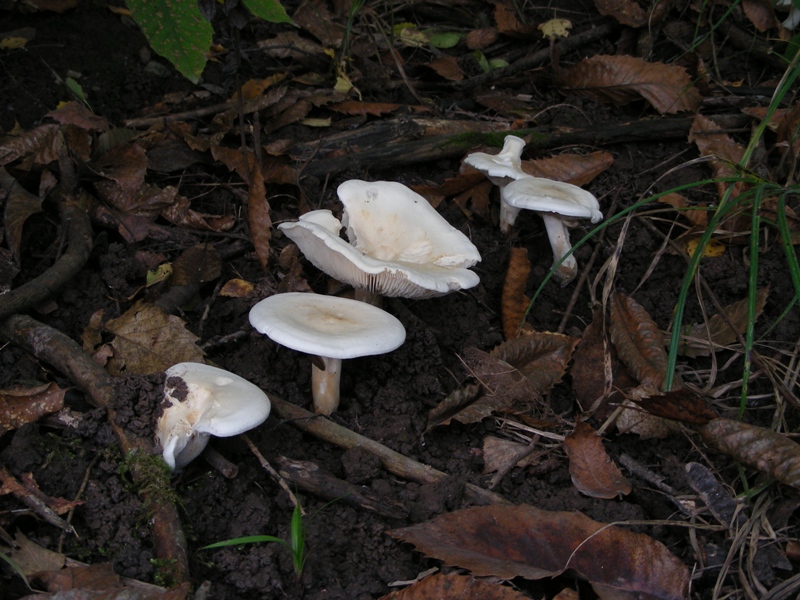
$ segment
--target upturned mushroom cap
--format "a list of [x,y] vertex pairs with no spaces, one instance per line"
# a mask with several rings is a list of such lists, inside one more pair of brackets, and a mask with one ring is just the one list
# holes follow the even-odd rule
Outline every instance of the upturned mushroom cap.
[[256,386],[239,376],[225,370],[200,363],[187,362],[174,365],[165,372],[163,411],[157,422],[156,437],[161,447],[164,460],[173,470],[181,469],[199,455],[207,444],[210,436],[229,437],[245,432],[263,423],[270,413],[271,404],[266,394]]
[[476,286],[479,282],[479,276],[467,268],[480,261],[480,254],[475,246],[436,212],[424,198],[401,184],[393,182],[368,182],[352,180],[342,184],[337,190],[345,207],[343,220],[350,243],[338,236],[342,225],[328,210],[313,211],[301,216],[298,221],[280,224],[279,228],[296,243],[307,259],[315,266],[329,275],[356,288],[383,296],[396,297],[428,298]]
[[374,306],[354,300],[318,294],[293,292],[273,295],[257,303],[249,313],[250,322],[256,330],[282,345],[298,351],[317,356],[342,359],[381,354],[394,350],[404,342],[406,333],[400,321],[390,314]]
[[[521,155],[525,146],[525,141],[517,136],[509,135],[504,138],[503,150],[495,155],[481,152],[471,153],[465,158],[463,162],[482,172],[493,180],[501,180],[505,178],[515,180],[530,176],[522,170],[521,161]],[[500,186],[499,181],[494,182]]]

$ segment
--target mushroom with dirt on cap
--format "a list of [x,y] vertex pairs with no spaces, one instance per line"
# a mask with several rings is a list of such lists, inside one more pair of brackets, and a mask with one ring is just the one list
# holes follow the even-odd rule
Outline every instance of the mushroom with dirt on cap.
[[317,357],[322,364],[312,363],[312,395],[314,411],[326,415],[332,414],[339,406],[341,366],[342,359],[387,353],[399,347],[405,340],[406,330],[397,318],[377,307],[360,301],[317,294],[292,292],[273,295],[257,303],[249,312],[249,320],[255,329],[279,344]]
[[228,437],[243,433],[263,423],[270,413],[271,403],[266,394],[256,386],[243,378],[228,371],[201,363],[184,362],[174,365],[165,371],[164,398],[162,402],[162,412],[157,421],[156,438],[162,450],[163,459],[173,471],[182,469],[203,451],[211,436]]
[[577,186],[544,178],[528,176],[514,181],[501,190],[501,200],[511,218],[509,226],[514,222],[518,213],[523,209],[534,211],[542,217],[554,255],[554,264],[557,268],[554,274],[560,281],[562,285],[568,284],[577,275],[577,262],[573,255],[566,256],[572,248],[570,241],[568,228],[575,226],[575,219],[588,219],[594,224],[603,219],[596,196]]
[[[337,192],[344,206],[341,223],[329,210],[316,210],[302,215],[299,220],[279,225],[279,229],[296,243],[307,259],[318,268],[338,280],[353,286],[359,295],[420,298],[439,296],[454,291],[473,287],[479,283],[479,276],[468,269],[481,259],[479,252],[466,236],[452,226],[419,194],[397,182],[349,180],[340,185]],[[349,243],[338,235],[342,227],[346,228]]]

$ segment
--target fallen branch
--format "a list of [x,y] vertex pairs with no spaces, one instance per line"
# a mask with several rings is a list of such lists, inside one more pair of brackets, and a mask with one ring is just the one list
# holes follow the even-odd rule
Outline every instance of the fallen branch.
[[[320,415],[315,414],[270,394],[273,411],[281,418],[291,422],[296,427],[325,441],[346,449],[358,446],[371,452],[379,458],[387,471],[400,477],[422,483],[433,483],[442,481],[451,477],[450,475],[398,453],[379,443],[335,423]],[[478,504],[509,504],[508,500],[495,493],[470,483],[465,483],[464,494],[471,501]]]

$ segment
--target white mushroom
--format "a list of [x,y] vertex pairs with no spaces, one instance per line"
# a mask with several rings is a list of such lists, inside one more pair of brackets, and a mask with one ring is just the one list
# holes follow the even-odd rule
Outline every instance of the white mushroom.
[[517,136],[507,135],[504,140],[503,149],[496,155],[481,152],[471,153],[464,159],[464,163],[482,172],[496,185],[501,188],[511,181],[530,176],[522,170],[521,161],[521,155],[525,146],[525,141]]
[[329,416],[339,405],[339,388],[342,359],[381,354],[394,350],[404,342],[406,334],[404,327],[395,317],[379,308],[356,300],[308,293],[284,293],[274,295],[259,302],[250,310],[249,319],[254,328],[277,343],[292,349],[310,354],[321,359],[322,368],[312,362],[312,397],[315,412]]
[[[279,228],[296,243],[307,259],[325,273],[356,288],[381,296],[425,298],[473,287],[479,283],[479,276],[468,269],[480,260],[479,252],[466,236],[449,224],[423,197],[401,184],[394,182],[370,182],[351,180],[340,185],[337,191],[344,206],[343,217],[341,224],[329,210],[317,210],[302,215],[298,221],[280,224]],[[349,243],[338,236],[342,226],[346,227]]]
[[503,206],[507,206],[506,214],[510,216],[507,227],[512,225],[520,210],[525,209],[538,213],[543,219],[554,255],[554,267],[558,265],[555,275],[565,286],[577,275],[577,262],[572,254],[564,258],[571,249],[568,227],[574,226],[574,219],[590,219],[591,223],[598,223],[603,217],[596,197],[587,191],[572,184],[528,176],[515,181],[501,190],[501,201]]
[[156,437],[161,447],[164,461],[174,470],[180,470],[199,455],[208,443],[210,436],[229,437],[245,432],[263,423],[269,415],[271,404],[266,394],[256,386],[239,376],[225,370],[200,363],[187,362],[174,365],[165,372],[164,398],[162,402],[162,413],[157,422]]

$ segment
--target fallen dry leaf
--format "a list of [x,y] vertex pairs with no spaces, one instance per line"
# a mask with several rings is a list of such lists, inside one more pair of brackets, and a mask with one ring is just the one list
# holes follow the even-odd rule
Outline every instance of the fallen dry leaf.
[[501,402],[486,402],[481,384],[469,384],[456,389],[434,408],[429,411],[426,432],[440,425],[448,425],[452,419],[465,424],[479,422],[492,414],[496,408],[500,406]]
[[44,415],[56,412],[62,408],[66,390],[61,388],[55,383],[51,383],[27,388],[13,388],[0,390],[0,436],[7,431],[15,429],[27,423],[35,422]]
[[543,392],[538,389],[533,382],[522,373],[519,369],[505,361],[500,357],[480,350],[476,348],[467,348],[463,355],[463,360],[469,371],[478,381],[484,390],[483,404],[490,401],[494,411],[518,412],[527,410],[530,406]]
[[96,115],[89,110],[83,103],[75,101],[70,101],[49,112],[44,115],[63,125],[73,125],[81,129],[92,131],[103,132],[109,130],[109,124],[107,118]]
[[662,391],[666,375],[668,357],[662,341],[663,337],[660,330],[644,308],[625,294],[615,291],[610,298],[609,335],[622,361],[633,376],[640,382]]
[[42,211],[42,199],[26,190],[23,186],[2,167],[0,167],[0,200],[5,197],[4,224],[4,230],[7,243],[16,264],[20,264],[23,227],[29,217]]
[[443,574],[436,573],[420,580],[410,586],[382,597],[380,600],[432,600],[438,598],[444,598],[462,600],[524,600],[528,597],[512,588],[497,582],[490,581],[456,573]]
[[647,13],[633,0],[595,0],[595,5],[599,12],[603,15],[612,17],[622,24],[631,27],[638,28],[643,26],[647,23],[648,17]]
[[270,205],[266,195],[266,189],[262,172],[259,165],[253,171],[249,183],[247,212],[250,235],[253,242],[256,254],[262,268],[266,269],[269,257],[272,233],[272,222]]
[[527,256],[527,249],[518,247],[510,249],[509,264],[504,281],[501,300],[501,312],[504,337],[508,340],[519,336],[521,328],[525,326],[524,319],[530,300],[524,293],[531,268],[531,264]]
[[587,155],[573,154],[565,154],[539,159],[535,159],[522,161],[522,169],[527,173],[536,177],[541,177],[564,182],[579,186],[585,185],[613,165],[614,159],[611,153],[603,151],[596,151]]
[[44,572],[57,570],[62,568],[67,560],[64,554],[49,550],[30,540],[19,530],[15,533],[14,542],[14,546],[11,550],[10,555],[26,576],[30,576],[38,572]]
[[787,485],[800,489],[800,446],[785,436],[768,429],[729,419],[719,418],[709,422],[699,430],[706,443],[735,460]]
[[616,417],[614,423],[619,433],[630,433],[638,435],[641,439],[660,439],[665,438],[677,431],[679,427],[675,421],[657,416],[641,409],[637,403],[644,397],[649,398],[651,402],[658,403],[663,397],[658,394],[658,390],[648,385],[643,384],[637,387],[625,391],[627,398],[620,403],[623,408]]
[[[712,157],[710,162],[715,180],[719,197],[722,198],[731,184],[726,178],[735,177],[737,170],[735,166],[740,162],[745,152],[745,148],[725,133],[723,133],[718,125],[703,115],[697,114],[690,128],[689,140],[695,143],[702,156]],[[741,192],[742,183],[735,183],[733,197]]]
[[449,55],[444,55],[432,61],[427,63],[427,66],[434,70],[440,76],[450,81],[460,81],[465,78],[465,73],[461,68],[456,57]]
[[116,336],[109,345],[113,350],[113,355],[108,362],[108,371],[115,376],[123,374],[150,374],[162,372],[177,362],[203,362],[204,353],[196,344],[199,338],[186,329],[184,321],[177,317],[166,313],[163,309],[155,305],[139,301],[121,316],[106,323],[105,329]]
[[485,474],[496,472],[506,472],[509,466],[517,466],[521,468],[527,467],[537,459],[529,453],[520,460],[519,456],[528,450],[529,446],[506,439],[493,436],[486,436],[483,441],[483,447],[482,447],[484,467],[482,472]]
[[9,136],[0,143],[0,165],[5,165],[23,157],[27,157],[26,165],[22,170],[28,170],[31,164],[47,164],[56,160],[67,151],[60,125],[48,124],[36,128],[19,136]]
[[676,209],[677,211],[694,225],[703,228],[708,224],[708,207],[698,206],[692,206],[686,197],[678,193],[673,192],[665,195],[659,198],[659,202],[669,205]]
[[761,0],[742,0],[742,8],[745,15],[748,19],[759,32],[764,32],[778,26],[779,22],[772,7],[772,2]]
[[558,78],[558,83],[563,89],[584,95],[599,101],[611,102],[620,105],[644,98],[661,114],[671,114],[683,111],[697,111],[703,98],[693,84],[685,69],[679,66],[648,62],[636,57],[621,55],[597,55],[582,60],[572,67],[565,70]]
[[697,425],[703,425],[718,417],[711,404],[702,396],[686,388],[680,389],[651,396],[642,396],[637,398],[636,403],[641,409],[652,415],[680,422]]
[[[716,314],[709,319],[707,325],[702,323],[689,325],[684,329],[685,333],[682,333],[679,348],[679,353],[690,357],[709,356],[714,352],[735,343],[738,338],[737,334],[744,334],[748,323],[748,306],[749,302],[746,298],[723,308],[727,321],[722,315]],[[769,294],[769,287],[759,288],[756,296],[755,319],[757,320],[763,311]],[[728,321],[733,325],[733,329],[728,325]]]
[[198,284],[213,281],[220,277],[222,267],[219,253],[214,246],[207,244],[199,244],[183,251],[172,263],[172,273],[170,281],[171,285],[181,285]]
[[620,600],[647,598],[670,600],[683,600],[688,596],[689,574],[687,567],[662,544],[645,535],[595,521],[580,513],[544,511],[528,505],[492,505],[464,509],[444,514],[428,522],[388,532],[395,538],[414,545],[417,550],[446,564],[466,569],[479,576],[493,576],[508,580],[517,577],[536,579],[556,576],[569,569],[588,581],[601,599]]
[[597,498],[610,499],[629,494],[633,488],[607,453],[600,438],[589,424],[581,421],[577,421],[575,428],[564,440],[564,446],[569,459],[569,471],[574,485],[582,493],[590,497]]

